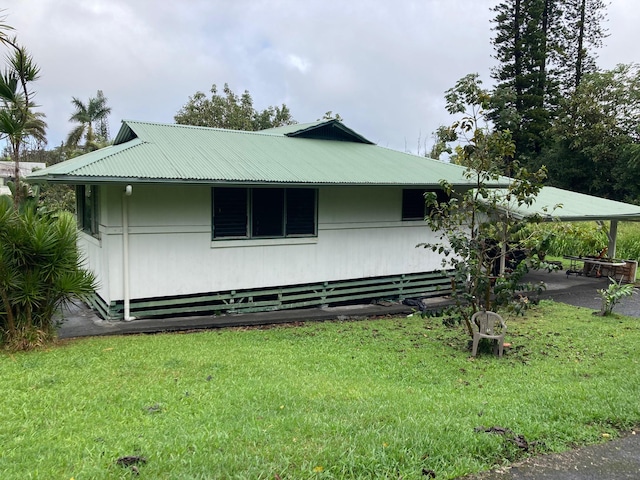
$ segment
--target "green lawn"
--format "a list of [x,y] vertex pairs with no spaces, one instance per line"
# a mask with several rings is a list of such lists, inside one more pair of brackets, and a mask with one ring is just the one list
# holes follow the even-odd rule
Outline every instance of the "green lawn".
[[[104,479],[119,478],[186,479],[426,478],[422,469],[435,471],[438,479],[453,478],[522,457],[524,453],[502,435],[473,431],[477,427],[503,426],[537,444],[537,452],[559,451],[615,435],[617,430],[640,424],[639,320],[620,316],[605,318],[592,316],[590,311],[547,302],[524,318],[508,319],[511,348],[502,360],[488,354],[471,359],[462,327],[444,328],[439,319],[403,318],[348,322],[312,323],[268,329],[229,329],[197,333],[97,338],[69,341],[43,351],[0,356],[0,479]],[[115,462],[122,456],[143,456],[148,462],[138,465],[140,476]]]

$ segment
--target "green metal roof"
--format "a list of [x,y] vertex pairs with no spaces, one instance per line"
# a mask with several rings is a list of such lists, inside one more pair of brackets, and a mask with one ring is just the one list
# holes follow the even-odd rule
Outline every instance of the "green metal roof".
[[[640,221],[640,206],[625,203],[560,189],[553,187],[543,187],[533,204],[529,208],[525,206],[515,209],[515,218],[521,218],[537,214],[547,221],[557,220],[562,221],[618,220]],[[556,204],[561,206],[556,208]]]
[[[345,185],[396,185],[412,187],[432,187],[444,179],[455,186],[472,187],[474,182],[464,177],[464,167],[377,146],[336,120],[280,127],[257,132],[238,131],[170,124],[124,121],[113,145],[31,173],[26,178],[31,181],[47,181],[56,183],[166,183],[229,184]],[[537,214],[548,220],[574,221],[585,220],[627,220],[640,221],[640,206],[600,198],[545,186],[531,206],[518,208],[514,213],[518,218]],[[505,187],[510,179],[504,178],[488,187]]]
[[[313,184],[435,186],[443,179],[457,186],[470,186],[472,182],[464,177],[464,167],[396,151],[374,145],[336,120],[296,125],[256,132],[238,131],[179,125],[124,121],[113,145],[38,171],[27,177],[31,181],[46,181],[63,183],[184,182],[213,184],[226,183],[257,184]],[[339,140],[325,139],[328,128]],[[490,186],[505,186],[504,182]]]

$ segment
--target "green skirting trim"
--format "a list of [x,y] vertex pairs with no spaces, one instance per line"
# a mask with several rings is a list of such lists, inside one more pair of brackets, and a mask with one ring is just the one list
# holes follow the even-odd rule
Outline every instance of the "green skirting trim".
[[[211,315],[227,313],[244,313],[367,302],[378,300],[400,300],[413,297],[421,298],[443,296],[451,293],[452,278],[439,272],[432,272],[348,280],[246,290],[238,290],[182,296],[130,300],[130,314],[137,318],[172,316],[184,316]],[[123,302],[119,301],[108,304],[96,294],[92,305],[104,319],[123,319]]]

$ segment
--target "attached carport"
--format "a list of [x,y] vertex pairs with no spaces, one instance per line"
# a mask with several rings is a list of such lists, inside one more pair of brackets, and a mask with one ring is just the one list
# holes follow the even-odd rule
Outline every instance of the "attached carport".
[[617,226],[619,221],[640,221],[640,206],[625,203],[547,186],[541,189],[534,202],[529,206],[510,208],[510,213],[516,218],[523,218],[538,214],[545,221],[575,222],[580,221],[610,221],[609,235],[608,258],[615,258],[616,252]]

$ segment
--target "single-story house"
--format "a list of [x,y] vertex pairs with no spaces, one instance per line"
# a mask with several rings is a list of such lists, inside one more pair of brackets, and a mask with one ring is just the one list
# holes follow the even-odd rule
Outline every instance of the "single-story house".
[[438,191],[442,178],[461,191],[472,186],[462,167],[377,146],[335,119],[252,132],[178,125],[124,121],[113,145],[30,174],[29,180],[76,185],[80,242],[88,268],[97,274],[99,282],[94,305],[106,318],[268,310],[344,302],[448,294],[452,284],[442,272],[440,255],[415,245],[436,239],[423,220],[425,214],[423,194],[428,190]]
[[[106,319],[269,310],[369,300],[443,295],[450,292],[451,280],[442,272],[441,255],[415,245],[437,240],[425,221],[424,191],[434,191],[441,195],[440,180],[447,180],[459,193],[474,186],[463,167],[380,147],[338,121],[329,120],[252,132],[124,120],[113,145],[30,174],[28,180],[76,185],[79,242],[88,266],[100,280],[93,305]],[[613,234],[617,220],[640,220],[640,207],[545,187],[533,205],[513,214],[524,216],[535,213],[551,219],[570,220],[611,219]],[[508,186],[507,177],[487,186],[497,188]],[[564,207],[555,211],[547,208],[561,203]]]

